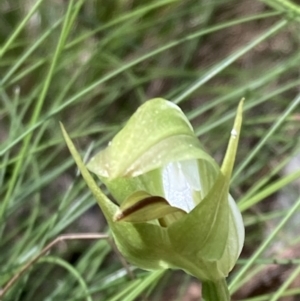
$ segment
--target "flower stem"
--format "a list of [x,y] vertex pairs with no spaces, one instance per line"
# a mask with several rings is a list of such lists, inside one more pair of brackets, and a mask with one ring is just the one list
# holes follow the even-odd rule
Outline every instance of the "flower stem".
[[225,278],[215,281],[203,281],[202,284],[202,301],[230,301],[230,297],[229,292]]

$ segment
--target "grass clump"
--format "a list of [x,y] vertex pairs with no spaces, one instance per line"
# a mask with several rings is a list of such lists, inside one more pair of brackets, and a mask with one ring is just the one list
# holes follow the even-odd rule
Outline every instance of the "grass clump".
[[[4,286],[28,261],[60,234],[90,232],[109,233],[100,212],[77,171],[64,143],[58,123],[62,120],[85,159],[105,145],[140,104],[153,97],[163,97],[179,104],[188,115],[202,143],[213,157],[220,163],[225,149],[237,103],[242,97],[246,97],[243,128],[232,185],[232,192],[243,213],[246,226],[246,243],[240,264],[233,272],[229,280],[234,300],[289,300],[300,293],[297,288],[299,249],[297,200],[299,189],[299,41],[299,7],[295,2],[285,1],[180,1],[174,0],[154,1],[56,1],[38,0],[34,2],[17,0],[0,2],[0,96],[1,100],[0,115],[0,190],[0,288]],[[102,241],[76,241],[58,244],[27,271],[11,288],[5,296],[5,300],[134,300],[144,297],[153,300],[192,300],[193,279],[179,272],[162,274],[134,270],[136,278],[129,281],[124,268],[107,242]],[[278,259],[277,266],[269,266],[273,257]],[[196,293],[199,299],[200,290],[198,282]]]

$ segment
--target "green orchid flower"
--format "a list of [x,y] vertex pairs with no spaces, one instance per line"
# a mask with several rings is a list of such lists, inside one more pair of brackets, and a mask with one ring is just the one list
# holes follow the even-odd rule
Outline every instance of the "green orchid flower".
[[242,119],[242,102],[240,103],[226,154],[221,169],[216,163],[204,150],[194,132],[190,123],[178,106],[166,100],[158,98],[147,101],[135,112],[124,127],[112,140],[106,148],[94,156],[87,165],[88,169],[100,178],[116,201],[117,205],[102,194],[81,161],[71,141],[63,130],[68,145],[88,185],[96,197],[112,231],[117,247],[127,260],[140,268],[149,270],[173,268],[182,270],[202,280],[204,300],[229,300],[229,295],[225,280],[239,256],[244,242],[244,228],[242,218],[236,204],[229,193],[229,185],[238,142]]

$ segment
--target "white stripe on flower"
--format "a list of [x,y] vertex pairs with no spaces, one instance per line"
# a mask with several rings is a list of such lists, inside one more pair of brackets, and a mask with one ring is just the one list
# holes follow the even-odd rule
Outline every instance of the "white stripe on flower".
[[187,161],[172,162],[165,166],[162,173],[163,185],[165,197],[171,206],[179,208],[189,213],[197,204],[199,200],[200,196],[201,187],[199,174],[197,160],[185,160]]

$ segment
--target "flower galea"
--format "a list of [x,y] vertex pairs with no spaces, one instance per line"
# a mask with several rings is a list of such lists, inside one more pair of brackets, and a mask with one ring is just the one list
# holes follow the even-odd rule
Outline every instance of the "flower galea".
[[[221,284],[224,291],[224,280],[235,264],[244,243],[244,228],[242,218],[235,202],[229,193],[229,185],[239,137],[242,119],[242,101],[239,106],[226,153],[221,167],[206,153],[194,132],[190,123],[179,107],[173,103],[160,98],[147,101],[139,107],[119,133],[109,142],[108,146],[93,157],[87,165],[88,169],[99,177],[106,186],[115,200],[116,204],[103,195],[94,193],[111,229],[117,246],[125,258],[134,265],[147,270],[172,268],[181,269],[201,280],[205,291],[205,283]],[[220,297],[214,300],[226,300],[220,292]]]

